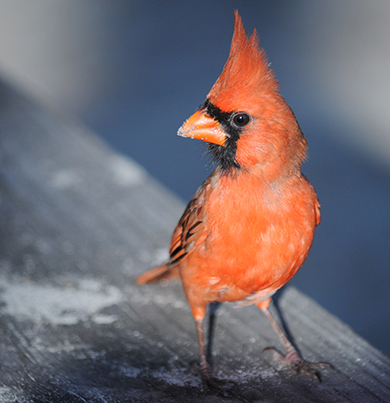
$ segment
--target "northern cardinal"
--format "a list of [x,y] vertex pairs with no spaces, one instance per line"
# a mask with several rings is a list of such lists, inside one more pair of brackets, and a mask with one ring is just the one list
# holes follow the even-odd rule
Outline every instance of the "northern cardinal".
[[263,50],[259,49],[256,31],[247,39],[240,16],[236,10],[233,36],[229,56],[221,74],[197,112],[186,121],[178,131],[178,135],[202,140],[209,143],[209,150],[218,166],[199,188],[185,210],[172,236],[169,262],[138,277],[137,282],[141,284],[180,277],[196,324],[201,360],[201,373],[204,385],[213,386],[216,381],[212,376],[205,354],[203,324],[207,305],[213,302],[234,302],[241,301],[242,305],[256,304],[265,314],[281,338],[287,354],[279,357],[296,370],[318,375],[318,369],[324,365],[305,362],[288,339],[268,309],[273,294],[290,280],[302,265],[311,247],[315,230],[320,221],[320,206],[315,190],[300,170],[306,155],[307,143],[293,112],[278,91],[279,86]]

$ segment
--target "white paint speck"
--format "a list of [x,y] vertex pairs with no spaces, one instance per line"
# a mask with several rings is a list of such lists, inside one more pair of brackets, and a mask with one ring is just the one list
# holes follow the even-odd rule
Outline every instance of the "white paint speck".
[[14,393],[11,388],[5,386],[1,386],[3,387],[0,387],[0,401],[3,402],[10,402],[8,403],[17,402],[21,402],[21,401]]
[[128,187],[136,185],[140,183],[144,180],[145,175],[145,171],[139,166],[134,162],[124,157],[116,155],[109,160],[107,166],[113,176],[114,181],[119,185],[123,187]]
[[116,315],[103,315],[98,312],[105,308],[117,304],[123,300],[123,293],[117,288],[112,286],[108,286],[95,279],[85,279],[81,280],[73,287],[54,287],[50,285],[44,285],[25,281],[15,282],[11,282],[4,278],[0,278],[0,299],[2,303],[0,308],[0,312],[11,315],[19,319],[26,319],[34,321],[38,323],[47,321],[55,325],[73,325],[80,321],[90,319],[96,323],[101,324],[111,323],[117,320]]
[[162,381],[166,382],[167,384],[181,386],[190,386],[197,387],[199,382],[198,378],[180,369],[167,370],[166,368],[161,368],[150,373],[150,376]]
[[53,173],[50,182],[53,187],[60,189],[67,189],[76,185],[79,181],[79,179],[77,175],[74,171],[70,170],[60,170]]
[[92,320],[97,324],[111,324],[115,322],[119,319],[116,315],[110,315],[96,314],[92,316]]
[[140,374],[141,370],[141,369],[133,367],[124,367],[123,366],[122,371],[124,374],[126,376],[130,378],[135,378]]

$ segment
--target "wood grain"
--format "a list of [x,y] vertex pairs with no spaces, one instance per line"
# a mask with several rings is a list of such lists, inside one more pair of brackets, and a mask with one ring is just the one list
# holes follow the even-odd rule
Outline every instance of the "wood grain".
[[323,371],[321,383],[293,374],[274,363],[263,349],[269,346],[282,348],[267,321],[255,306],[235,309],[233,305],[225,305],[218,312],[213,353],[214,371],[218,376],[236,381],[231,398],[202,394],[198,377],[190,365],[198,359],[195,327],[179,283],[138,287],[133,279],[147,268],[162,261],[166,255],[171,233],[184,208],[184,204],[158,184],[137,164],[111,150],[83,126],[54,110],[45,109],[19,95],[10,86],[0,83],[0,287],[1,331],[0,402],[215,402],[226,401],[265,402],[390,402],[390,360],[358,336],[348,327],[294,288],[288,287],[278,294],[277,302],[290,332],[306,359],[332,363],[336,369]]

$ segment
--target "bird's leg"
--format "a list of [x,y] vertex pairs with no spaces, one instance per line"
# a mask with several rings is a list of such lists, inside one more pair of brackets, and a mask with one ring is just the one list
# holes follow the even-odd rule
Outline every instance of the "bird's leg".
[[200,373],[202,380],[202,384],[204,392],[212,389],[216,391],[226,397],[230,396],[229,388],[235,385],[234,381],[220,379],[213,377],[211,373],[210,367],[207,361],[204,339],[203,321],[204,317],[199,317],[195,319],[198,340],[200,352]]
[[283,343],[286,352],[284,356],[273,348],[267,348],[263,351],[272,351],[274,359],[281,361],[283,363],[288,365],[296,374],[301,373],[308,375],[315,378],[321,382],[321,378],[320,369],[329,368],[333,368],[331,364],[325,363],[312,363],[304,360],[288,338],[269,310],[267,306],[261,304],[257,304],[270,322]]
[[196,325],[197,335],[200,352],[200,357],[201,361],[200,365],[200,369],[202,380],[203,386],[207,386],[208,381],[211,379],[211,372],[206,357],[204,338],[203,323],[203,318],[201,319],[196,319]]
[[214,331],[215,327],[216,313],[221,304],[220,302],[213,302],[209,304],[209,317],[208,336],[208,340],[206,352],[206,358],[209,365],[212,369],[212,350]]

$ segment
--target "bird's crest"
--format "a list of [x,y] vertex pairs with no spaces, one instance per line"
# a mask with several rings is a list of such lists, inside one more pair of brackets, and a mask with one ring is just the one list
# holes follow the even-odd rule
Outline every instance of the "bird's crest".
[[272,70],[269,66],[267,57],[264,51],[259,48],[259,40],[255,29],[249,39],[246,35],[241,18],[236,9],[235,16],[234,31],[229,55],[228,59],[220,76],[211,89],[208,95],[208,99],[217,106],[224,111],[230,111],[236,108],[243,101],[247,105],[252,97],[258,98],[261,93],[263,94],[277,91],[279,87]]

